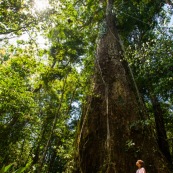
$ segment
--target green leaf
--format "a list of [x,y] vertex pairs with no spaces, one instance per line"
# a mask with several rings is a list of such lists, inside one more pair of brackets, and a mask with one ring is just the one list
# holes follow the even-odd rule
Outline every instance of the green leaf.
[[27,168],[28,167],[22,167],[20,168],[14,172],[12,173],[20,173],[24,172]]
[[3,166],[0,171],[0,173],[4,173],[5,167],[6,166]]
[[6,166],[3,166],[1,170],[0,169],[0,173],[4,173],[8,171],[11,167],[12,166],[15,164],[13,163]]

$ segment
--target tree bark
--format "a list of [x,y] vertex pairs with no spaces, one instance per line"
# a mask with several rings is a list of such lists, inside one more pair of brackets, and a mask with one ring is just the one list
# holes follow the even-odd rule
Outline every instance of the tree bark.
[[106,24],[104,29],[105,33],[100,38],[97,48],[97,55],[95,65],[95,72],[94,89],[93,94],[89,100],[88,107],[83,113],[79,127],[77,143],[77,168],[75,173],[132,173],[136,172],[136,166],[135,164],[137,159],[141,159],[145,160],[147,173],[169,173],[165,159],[158,149],[157,144],[152,134],[150,127],[146,125],[145,121],[147,117],[146,116],[143,107],[140,103],[140,98],[136,89],[131,72],[126,61],[124,59],[123,51],[119,39],[111,7],[113,2],[112,0],[108,2],[106,16]]

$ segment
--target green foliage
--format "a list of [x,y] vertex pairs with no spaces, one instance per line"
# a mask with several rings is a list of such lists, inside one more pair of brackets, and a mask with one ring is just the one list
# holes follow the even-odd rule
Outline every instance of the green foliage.
[[139,45],[140,47],[142,43],[147,41],[150,36],[150,38],[152,37],[151,30],[152,30],[157,26],[160,21],[165,20],[165,17],[169,22],[169,17],[165,14],[168,14],[168,10],[164,10],[164,5],[165,3],[159,0],[155,1],[154,5],[152,1],[143,1],[145,0],[136,1],[132,0],[128,1],[122,1],[118,0],[116,1],[115,2],[115,6],[114,10],[116,15],[117,21],[116,20],[117,27],[122,38],[125,46],[127,46],[130,44],[134,45],[135,44]]
[[[0,143],[0,162],[5,166],[0,170],[8,172],[14,166],[7,163],[17,162],[17,168],[12,172],[23,172],[27,169],[31,172],[37,171],[54,173],[57,172],[62,172],[72,166],[73,146],[76,126],[82,110],[86,103],[86,97],[92,94],[95,49],[96,47],[96,41],[100,26],[105,15],[105,8],[106,2],[95,1],[89,0],[85,1],[80,1],[62,0],[61,2],[56,0],[50,2],[52,5],[51,9],[41,13],[37,12],[34,18],[30,8],[32,5],[29,1],[5,0],[0,5],[0,34],[7,34],[9,33],[20,34],[27,29],[31,37],[28,41],[18,40],[15,46],[8,43],[0,47],[0,135],[2,139]],[[117,18],[117,24],[127,48],[130,44],[128,57],[131,65],[135,73],[135,77],[140,90],[145,95],[149,86],[152,92],[161,96],[166,100],[170,100],[170,106],[172,106],[172,45],[172,39],[158,35],[154,36],[150,29],[153,29],[156,24],[156,17],[162,9],[162,5],[159,0],[155,3],[146,0],[136,1],[123,1],[117,0],[114,4],[114,11]],[[45,35],[43,36],[49,40],[49,45],[45,48],[40,48],[37,42],[39,31]],[[167,114],[165,115],[169,136],[172,136],[171,119],[170,107],[165,107]],[[127,141],[127,146],[132,146],[131,141]],[[24,167],[29,162],[29,166]],[[149,35],[151,39],[146,38]],[[138,38],[144,38],[142,41]],[[164,12],[161,16],[165,16]],[[145,125],[149,122],[144,122]]]
[[31,2],[27,1],[15,0],[5,0],[0,3],[0,24],[0,34],[6,34],[13,33],[18,34],[20,35],[22,31],[24,31],[34,23],[34,18],[31,13],[30,13],[28,8],[29,8]]
[[0,171],[0,173],[4,173],[8,171],[14,164],[10,164],[6,166],[3,166]]
[[[130,56],[133,57],[130,61],[134,70],[137,82],[139,87],[141,91],[142,92],[146,93],[147,91],[152,90],[153,94],[162,96],[162,98],[166,100],[171,97],[172,89],[172,83],[171,85],[172,77],[172,52],[173,52],[171,44],[172,44],[172,40],[169,35],[170,33],[158,35],[155,36],[160,38],[153,39],[143,44],[140,48],[139,50],[137,47],[136,51],[135,51],[129,49],[127,52],[129,52]],[[131,55],[131,50],[134,51]]]
[[7,172],[16,173],[22,173],[29,168],[30,164],[29,162],[25,167],[21,167],[18,169],[14,171],[14,168],[11,167],[15,167],[15,163],[13,163],[6,166],[3,166],[0,171],[0,173],[7,173],[5,172],[9,173]]

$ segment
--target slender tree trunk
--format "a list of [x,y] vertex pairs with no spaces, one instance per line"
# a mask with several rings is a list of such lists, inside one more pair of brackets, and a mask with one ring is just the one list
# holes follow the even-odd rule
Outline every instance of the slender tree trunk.
[[164,114],[160,104],[156,96],[151,96],[151,99],[153,107],[154,114],[156,126],[157,138],[158,144],[161,151],[170,164],[172,164],[172,160],[169,148],[169,144],[168,144],[166,132],[164,122],[163,114]]
[[37,171],[38,173],[42,172],[42,169],[44,165],[46,155],[52,139],[53,133],[54,135],[54,130],[55,130],[58,117],[60,113],[60,110],[62,105],[62,101],[64,97],[65,88],[66,84],[66,79],[65,77],[63,85],[62,92],[58,107],[57,108],[57,112],[56,110],[55,114],[52,124],[51,130],[46,144],[44,148],[43,154],[39,161],[40,163],[39,162],[39,167]]
[[105,33],[103,33],[97,47],[97,55],[95,65],[95,70],[94,93],[89,100],[88,109],[83,113],[79,127],[77,144],[78,148],[77,153],[77,170],[73,172],[88,173],[133,173],[137,170],[135,164],[137,159],[143,159],[146,164],[147,173],[169,173],[166,162],[157,147],[157,143],[154,139],[149,126],[145,125],[146,116],[140,103],[138,93],[135,88],[136,88],[130,70],[126,61],[125,61],[117,30],[114,22],[114,18],[112,14],[112,6],[113,0],[108,0],[106,20],[106,24],[104,29]]
[[52,154],[51,155],[51,156],[50,160],[48,164],[48,168],[47,173],[48,173],[52,172],[54,167],[56,156],[56,151],[54,150]]

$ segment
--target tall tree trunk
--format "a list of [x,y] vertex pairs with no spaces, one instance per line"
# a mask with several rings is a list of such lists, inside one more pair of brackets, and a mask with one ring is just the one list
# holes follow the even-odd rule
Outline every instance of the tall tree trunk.
[[143,159],[146,164],[147,173],[169,173],[166,162],[157,147],[157,143],[153,138],[151,130],[145,123],[146,116],[140,103],[139,99],[130,70],[127,63],[124,59],[123,53],[112,13],[112,6],[113,0],[108,0],[106,15],[106,23],[105,27],[106,31],[102,36],[98,44],[96,61],[95,64],[95,70],[94,93],[89,100],[88,109],[83,113],[80,125],[77,143],[78,149],[77,163],[78,169],[74,172],[87,173],[96,173],[100,172],[105,173],[134,173],[136,169],[135,163],[137,159]]
[[151,96],[151,98],[154,114],[156,126],[157,137],[157,141],[160,149],[163,154],[170,164],[172,163],[172,160],[169,148],[169,144],[168,144],[166,132],[165,128],[163,115],[164,113],[158,100],[156,96]]

